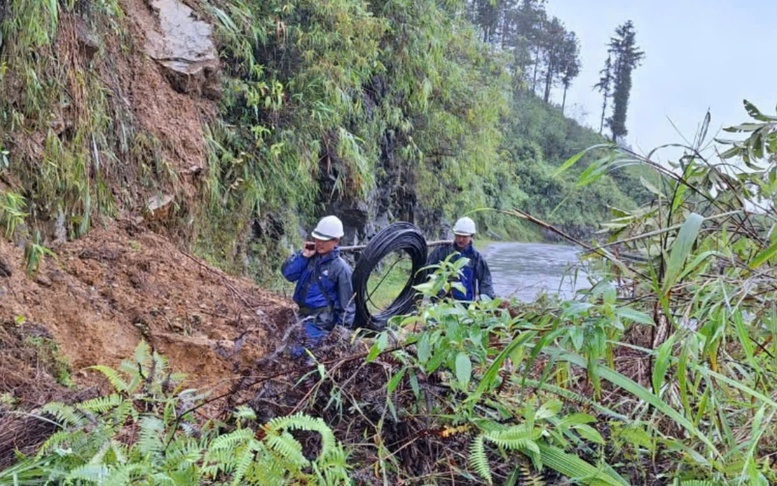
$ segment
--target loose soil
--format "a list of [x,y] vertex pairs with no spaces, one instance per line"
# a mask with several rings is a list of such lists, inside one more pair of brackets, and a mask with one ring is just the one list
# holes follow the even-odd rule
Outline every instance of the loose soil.
[[[0,318],[6,334],[17,336],[16,341],[23,344],[25,335],[41,334],[52,339],[72,368],[74,383],[81,385],[94,384],[94,377],[84,368],[97,364],[115,365],[130,356],[140,340],[145,338],[155,350],[169,357],[175,369],[189,374],[190,380],[200,388],[219,388],[234,374],[252,366],[255,361],[277,346],[277,338],[292,319],[292,304],[283,298],[258,288],[250,280],[229,276],[181,250],[166,238],[129,223],[113,222],[94,230],[86,238],[65,244],[56,249],[57,258],[46,258],[35,278],[27,276],[24,270],[23,251],[0,240],[0,259],[7,270],[0,279]],[[37,388],[25,385],[37,383],[42,371],[31,354],[26,367],[16,363],[9,369],[2,370],[0,393],[10,393],[35,406],[52,397]],[[10,362],[6,357],[0,364],[3,368]]]
[[[106,382],[87,368],[97,364],[114,366],[131,355],[140,340],[145,340],[157,351],[169,358],[173,369],[188,374],[188,385],[217,394],[230,388],[239,376],[250,375],[259,359],[283,347],[278,344],[293,318],[291,302],[257,287],[252,281],[227,275],[177,247],[191,241],[191,232],[174,223],[185,214],[192,220],[201,208],[201,177],[207,170],[204,124],[217,113],[217,62],[202,87],[182,89],[163,66],[149,57],[144,49],[148,36],[160,32],[158,13],[145,0],[122,0],[121,30],[100,24],[95,27],[74,14],[63,12],[59,32],[51,53],[66,73],[62,82],[72,101],[67,109],[55,109],[51,130],[66,139],[71,128],[78,126],[91,102],[77,75],[92,67],[107,92],[108,115],[114,120],[115,136],[122,140],[115,164],[106,164],[102,172],[116,203],[120,221],[99,222],[83,239],[67,242],[46,226],[47,246],[53,249],[57,257],[47,257],[34,277],[25,272],[24,244],[0,240],[0,469],[13,458],[13,448],[32,451],[36,440],[51,432],[37,420],[8,413],[9,409],[32,410],[52,400],[73,401],[84,399],[106,387]],[[14,151],[33,161],[41,160],[47,125],[37,130],[15,133]],[[150,211],[148,200],[153,196],[168,201],[165,208]],[[18,186],[19,180],[0,181],[0,189]]]

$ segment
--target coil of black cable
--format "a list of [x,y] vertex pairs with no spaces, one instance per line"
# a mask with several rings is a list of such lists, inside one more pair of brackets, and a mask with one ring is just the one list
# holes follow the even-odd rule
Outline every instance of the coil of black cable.
[[[379,331],[384,329],[389,319],[394,316],[409,313],[413,306],[416,298],[416,292],[413,286],[422,282],[424,277],[422,270],[426,265],[427,257],[427,247],[426,240],[416,226],[407,222],[397,222],[386,227],[373,237],[365,247],[357,263],[352,277],[352,281],[355,297],[355,322],[357,326]],[[397,251],[406,251],[412,262],[412,273],[404,288],[390,305],[375,315],[371,314],[367,306],[369,299],[367,292],[367,285],[372,272],[386,256]]]

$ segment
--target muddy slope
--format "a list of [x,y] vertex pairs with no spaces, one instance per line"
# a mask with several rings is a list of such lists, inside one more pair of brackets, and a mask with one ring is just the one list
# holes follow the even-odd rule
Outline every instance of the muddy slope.
[[[0,318],[5,327],[24,333],[49,333],[73,369],[75,382],[88,382],[89,378],[83,368],[96,364],[114,365],[131,354],[140,339],[145,339],[156,349],[170,358],[175,369],[188,373],[198,387],[210,387],[252,365],[270,349],[274,349],[277,332],[289,322],[292,308],[287,300],[258,288],[249,280],[229,276],[181,250],[165,238],[129,223],[112,223],[94,230],[85,238],[58,247],[56,258],[47,258],[34,278],[28,277],[24,270],[23,251],[0,240],[0,259],[6,271],[0,272]],[[23,394],[24,378],[7,383],[0,381],[0,393]],[[33,381],[37,373],[33,362],[29,370],[13,370]]]

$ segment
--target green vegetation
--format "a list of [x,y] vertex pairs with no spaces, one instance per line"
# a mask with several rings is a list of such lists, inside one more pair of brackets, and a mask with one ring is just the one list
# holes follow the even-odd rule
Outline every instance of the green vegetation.
[[[588,255],[598,270],[596,284],[574,301],[543,301],[504,309],[500,301],[482,301],[469,306],[447,300],[424,304],[415,315],[394,318],[390,329],[376,337],[368,354],[345,354],[301,370],[318,372],[277,392],[281,405],[270,400],[255,402],[255,413],[242,406],[228,423],[198,423],[190,413],[201,398],[190,391],[175,395],[161,358],[142,348],[121,373],[99,366],[117,390],[117,394],[74,406],[48,405],[45,409],[62,427],[37,454],[0,473],[0,480],[23,478],[25,484],[37,484],[45,478],[78,478],[90,483],[114,474],[131,474],[140,481],[163,476],[172,482],[206,478],[217,484],[239,481],[260,483],[266,471],[279,471],[278,484],[312,481],[318,484],[348,484],[347,476],[366,482],[441,484],[449,482],[501,484],[565,478],[575,484],[767,485],[777,481],[771,458],[775,453],[777,313],[774,281],[777,277],[777,245],[767,231],[777,220],[772,202],[777,194],[777,118],[745,104],[754,121],[729,130],[749,135],[746,140],[727,142],[724,159],[739,158],[749,170],[734,172],[728,162],[702,159],[703,135],[672,170],[612,146],[579,179],[586,185],[608,170],[639,163],[660,174],[658,184],[646,183],[657,196],[650,204],[622,214],[607,224],[609,238]],[[418,290],[428,298],[448,289],[464,261],[443,264]],[[303,428],[321,435],[321,448],[305,445],[287,431]],[[288,409],[326,418],[325,422],[302,415],[274,419],[271,411]],[[573,157],[558,172],[571,170],[580,157]],[[304,382],[303,398],[288,395]],[[193,406],[184,409],[179,402],[185,398]],[[262,424],[252,419],[270,415]]]
[[[86,234],[98,215],[113,216],[120,210],[142,212],[147,195],[164,190],[176,195],[173,215],[162,224],[215,263],[269,281],[298,232],[323,212],[350,210],[416,222],[431,233],[444,221],[473,211],[485,237],[535,238],[538,234],[508,212],[516,207],[579,237],[600,226],[607,232],[588,254],[600,280],[574,302],[545,301],[503,309],[498,301],[466,306],[450,301],[427,303],[373,340],[367,357],[347,355],[305,369],[306,394],[268,418],[270,406],[229,407],[226,421],[196,419],[192,412],[205,398],[180,386],[180,378],[167,372],[166,361],[143,345],[119,370],[98,367],[115,389],[109,396],[71,405],[51,404],[36,412],[59,428],[36,454],[1,472],[1,482],[283,484],[343,484],[351,477],[384,484],[465,482],[510,483],[541,474],[582,484],[764,485],[775,482],[777,313],[776,274],[777,118],[744,104],[753,121],[729,130],[747,139],[723,142],[722,162],[702,155],[707,126],[678,162],[665,167],[618,147],[563,116],[562,108],[551,106],[550,91],[559,83],[567,89],[579,68],[576,37],[536,1],[406,1],[212,0],[199,3],[200,14],[213,22],[224,67],[223,97],[205,129],[208,163],[197,197],[186,196],[163,142],[147,127],[141,129],[107,74],[135,48],[118,2],[11,0],[0,5],[0,221],[4,237],[25,240],[28,271],[34,272],[54,234],[75,238]],[[604,72],[605,109],[612,89],[614,138],[623,135],[631,72],[642,58],[629,23],[617,30],[625,50],[614,49]],[[376,305],[388,303],[406,280],[408,267],[390,262],[369,283]],[[27,341],[50,374],[69,385],[69,369],[50,339],[32,337]],[[419,292],[435,296],[461,268],[445,264]],[[99,38],[99,48],[89,56],[75,41],[78,18]]]
[[[399,2],[340,0],[333,2],[212,0],[198,3],[199,13],[213,24],[224,73],[217,115],[206,122],[207,170],[194,190],[187,188],[169,154],[176,151],[146,124],[140,124],[122,98],[123,85],[114,77],[118,67],[136,66],[130,61],[140,48],[129,33],[129,16],[112,0],[87,8],[84,2],[13,0],[0,13],[0,156],[1,194],[14,196],[14,205],[2,204],[0,218],[8,230],[25,220],[24,240],[41,231],[40,246],[55,237],[82,237],[99,214],[111,216],[121,211],[144,213],[147,198],[160,193],[174,195],[172,214],[153,224],[193,245],[202,257],[235,273],[249,273],[269,285],[277,282],[277,264],[298,241],[298,227],[309,227],[322,212],[362,211],[367,217],[411,220],[433,235],[442,222],[480,208],[503,210],[517,207],[562,226],[590,233],[612,206],[629,209],[644,192],[632,175],[601,179],[590,196],[574,191],[574,177],[551,178],[555,166],[600,138],[563,117],[549,102],[552,86],[570,87],[579,68],[577,37],[556,18],[549,19],[540,2]],[[476,213],[484,233],[491,238],[541,239],[536,230],[495,210]],[[85,54],[81,30],[96,39],[96,52]]]
[[[558,110],[535,96],[527,84],[529,66],[543,74],[545,93],[558,81],[569,87],[579,66],[575,34],[564,30],[558,19],[548,20],[542,5],[506,6],[456,2],[357,2],[342,0],[324,5],[305,2],[215,2],[208,8],[216,22],[222,58],[226,60],[228,79],[219,120],[209,127],[210,166],[207,210],[198,242],[199,251],[214,262],[239,262],[235,254],[241,250],[254,257],[248,261],[277,262],[286,252],[274,243],[285,235],[295,243],[297,225],[308,226],[324,211],[354,208],[366,200],[370,218],[388,213],[399,219],[410,220],[434,234],[442,221],[479,208],[508,209],[519,207],[559,224],[589,232],[609,213],[608,204],[631,209],[634,197],[647,194],[631,175],[622,175],[634,192],[625,193],[607,176],[597,185],[595,195],[580,196],[571,177],[553,181],[552,172],[563,160],[602,138],[563,117]],[[539,239],[537,230],[495,211],[478,213],[484,232],[494,238]],[[519,65],[493,48],[500,43],[530,56]],[[266,281],[276,268],[259,264],[247,269],[238,264],[232,270],[248,270]],[[558,50],[553,46],[554,28],[563,30],[571,48]],[[241,241],[251,220],[264,231],[254,233],[256,244]],[[496,18],[516,23],[509,36],[494,27]],[[552,218],[574,207],[575,214]],[[518,30],[523,24],[532,34]]]
[[[102,366],[94,367],[108,379],[114,389],[112,394],[72,405],[53,402],[43,407],[40,412],[55,422],[59,428],[41,447],[37,454],[0,472],[0,484],[169,484],[185,486],[199,484],[273,484],[296,483],[341,484],[347,480],[346,456],[342,446],[322,420],[299,414],[271,420],[256,432],[245,425],[256,418],[251,408],[242,407],[235,411],[232,430],[225,433],[218,422],[201,426],[186,409],[194,401],[203,400],[192,390],[183,390],[180,384],[182,376],[168,372],[166,360],[141,341],[131,360],[124,361],[118,370]],[[312,460],[302,454],[302,446],[293,435],[294,430],[318,433],[321,439],[318,456]]]
[[[24,344],[35,350],[37,359],[40,366],[48,373],[60,384],[71,388],[74,384],[71,377],[71,367],[67,358],[62,355],[56,342],[51,338],[39,336],[31,336],[24,339]],[[21,323],[25,320],[22,318]]]

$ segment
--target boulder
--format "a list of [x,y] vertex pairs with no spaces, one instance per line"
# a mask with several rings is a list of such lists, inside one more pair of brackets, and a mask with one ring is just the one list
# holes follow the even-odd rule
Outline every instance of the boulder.
[[150,5],[155,12],[159,21],[159,29],[146,33],[145,52],[165,69],[166,77],[177,92],[201,95],[210,98],[217,98],[220,94],[218,78],[219,68],[218,54],[212,39],[212,25],[195,17],[195,12],[179,0],[150,0]]

